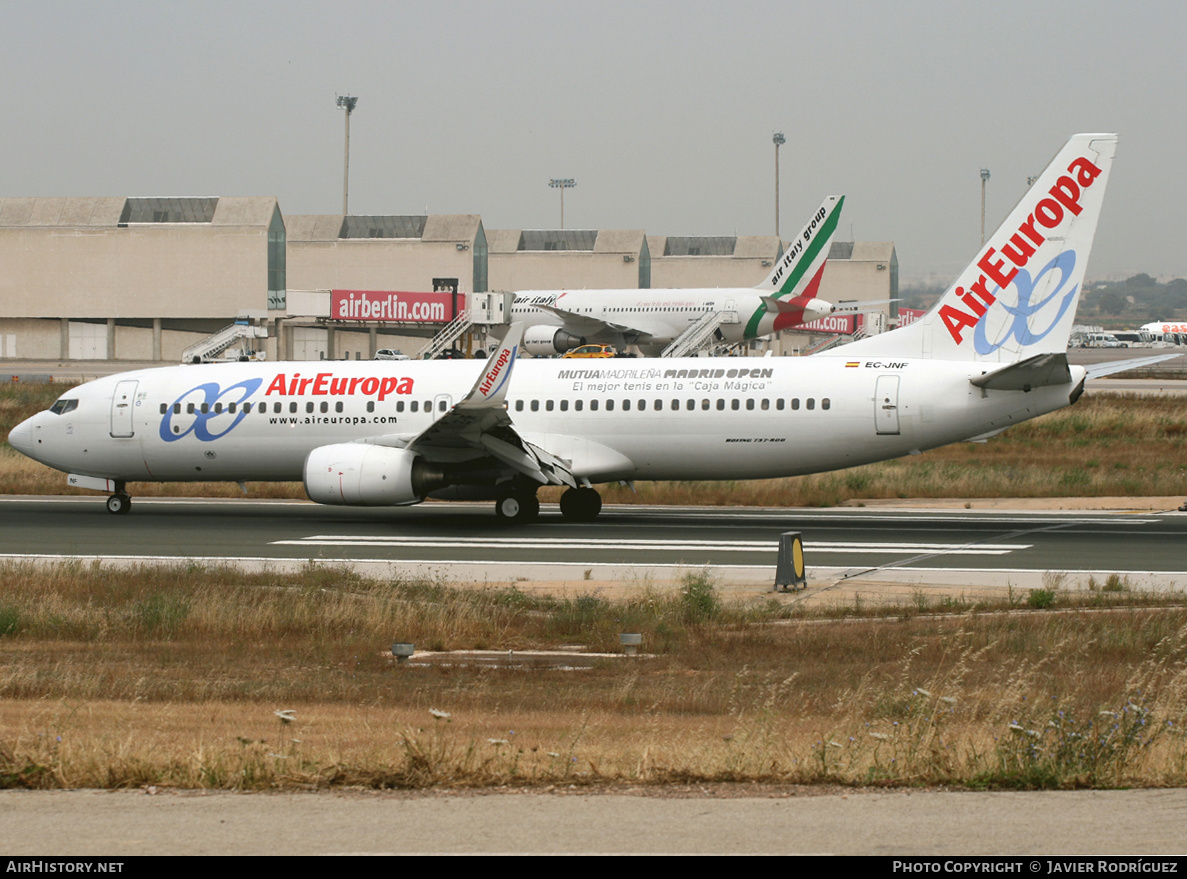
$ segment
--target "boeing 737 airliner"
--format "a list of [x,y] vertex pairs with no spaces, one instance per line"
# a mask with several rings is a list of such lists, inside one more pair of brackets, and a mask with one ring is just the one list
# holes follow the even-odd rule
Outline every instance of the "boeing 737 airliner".
[[762,283],[753,288],[722,288],[526,291],[515,294],[511,320],[525,324],[523,349],[536,356],[554,356],[586,343],[607,343],[621,350],[635,344],[646,355],[659,355],[687,330],[706,319],[721,316],[712,332],[715,343],[729,345],[799,326],[838,310],[830,303],[816,296],[845,198],[831,195],[820,205]]
[[568,486],[560,502],[565,518],[588,521],[602,506],[593,484],[637,480],[737,479],[788,476],[849,467],[988,435],[1077,401],[1084,388],[1086,368],[1068,365],[1065,351],[1117,141],[1113,134],[1082,134],[1073,137],[930,313],[906,327],[812,357],[602,360],[529,359],[518,361],[524,327],[515,323],[485,365],[464,361],[413,361],[245,363],[169,367],[126,373],[82,384],[10,432],[12,447],[69,475],[69,484],[111,492],[106,505],[115,514],[129,511],[128,482],[186,480],[303,480],[310,499],[324,504],[407,505],[432,497],[488,495],[502,519],[529,522],[539,511],[535,490],[545,484]]

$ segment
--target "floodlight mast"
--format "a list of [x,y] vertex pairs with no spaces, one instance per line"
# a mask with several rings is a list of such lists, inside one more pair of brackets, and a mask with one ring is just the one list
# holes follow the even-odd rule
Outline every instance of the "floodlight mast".
[[571,178],[554,178],[549,181],[550,188],[555,188],[560,190],[560,228],[564,230],[564,193],[565,189],[575,187],[575,179]]
[[980,173],[982,183],[981,202],[981,245],[983,246],[985,242],[985,223],[986,201],[986,184],[990,177],[990,171],[985,168],[981,168]]
[[343,212],[344,217],[348,214],[348,192],[349,170],[349,139],[350,117],[358,101],[357,96],[337,96],[337,106],[345,109],[345,136],[344,159],[344,179]]
[[775,146],[775,228],[776,236],[780,237],[779,206],[780,185],[779,182],[779,147],[785,143],[786,139],[784,133],[780,131],[773,134],[773,142]]

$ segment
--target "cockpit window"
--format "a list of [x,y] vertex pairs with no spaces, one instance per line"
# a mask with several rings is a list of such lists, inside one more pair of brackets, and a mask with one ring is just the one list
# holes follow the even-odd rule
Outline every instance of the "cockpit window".
[[58,415],[65,414],[75,410],[78,405],[78,399],[61,398],[54,403],[50,408],[51,412]]

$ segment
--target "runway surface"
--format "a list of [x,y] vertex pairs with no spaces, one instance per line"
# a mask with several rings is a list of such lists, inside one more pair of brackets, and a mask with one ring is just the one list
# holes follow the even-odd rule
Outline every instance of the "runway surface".
[[[1049,875],[1048,855],[1145,856],[1111,866],[1109,872],[1170,872],[1159,861],[1179,862],[1183,853],[1182,818],[1187,806],[1187,790],[1150,790],[1010,792],[872,791],[773,788],[767,791],[716,785],[669,791],[642,788],[623,794],[585,791],[405,794],[381,792],[334,792],[260,795],[219,792],[81,791],[0,791],[0,843],[7,855],[101,855],[111,858],[141,855],[170,855],[555,854],[726,854],[924,856],[1015,856],[1001,872]],[[995,869],[993,864],[956,862],[931,871],[953,873]],[[877,866],[892,872],[885,859]]]
[[1065,588],[1085,584],[1089,576],[1125,575],[1133,588],[1187,589],[1187,515],[1175,512],[960,511],[841,508],[822,510],[608,506],[595,524],[565,523],[555,505],[545,505],[538,523],[517,527],[500,524],[489,504],[451,503],[380,509],[344,509],[291,501],[136,499],[128,516],[108,515],[99,496],[0,499],[0,558],[40,560],[185,561],[293,568],[313,563],[344,564],[373,575],[426,574],[451,580],[482,583],[615,584],[673,582],[685,573],[707,567],[724,587],[745,594],[772,589],[780,533],[791,531],[802,533],[810,583],[817,589],[859,582],[989,588],[1032,588],[1050,581],[1053,572],[1066,572]]

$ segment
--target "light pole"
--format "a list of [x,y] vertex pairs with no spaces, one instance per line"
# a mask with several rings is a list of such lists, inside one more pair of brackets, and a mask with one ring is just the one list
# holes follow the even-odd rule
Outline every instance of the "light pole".
[[786,139],[783,132],[775,132],[773,135],[773,142],[775,146],[775,227],[776,235],[778,238],[780,234],[779,213],[779,147],[785,143]]
[[986,197],[986,184],[990,177],[990,173],[989,169],[981,168],[980,173],[982,183],[981,204],[981,245],[983,246],[985,242],[985,219]]
[[337,96],[337,106],[345,109],[345,136],[344,159],[344,181],[343,212],[344,216],[348,214],[348,191],[349,169],[349,137],[350,117],[359,99],[354,96]]
[[563,197],[565,189],[575,187],[575,180],[572,178],[567,178],[561,179],[555,178],[550,180],[549,186],[560,190],[560,228],[564,230],[564,204]]

